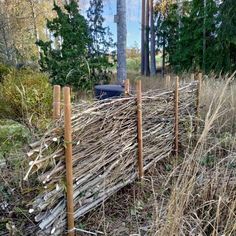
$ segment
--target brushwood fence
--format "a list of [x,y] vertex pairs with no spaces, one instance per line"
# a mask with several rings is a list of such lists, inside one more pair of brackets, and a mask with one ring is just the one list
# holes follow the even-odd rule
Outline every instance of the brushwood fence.
[[[67,224],[66,195],[66,185],[65,178],[66,174],[65,161],[65,146],[71,145],[73,174],[72,186],[73,190],[72,195],[74,212],[70,213],[77,219],[89,212],[123,187],[133,182],[140,174],[138,166],[142,165],[144,173],[158,161],[171,155],[173,151],[178,152],[178,144],[185,144],[192,132],[198,104],[199,86],[197,81],[175,87],[178,92],[171,90],[155,90],[143,93],[140,98],[142,104],[137,104],[137,95],[131,95],[114,99],[110,99],[87,102],[72,105],[72,115],[71,119],[72,137],[71,141],[65,140],[64,130],[65,120],[64,114],[58,115],[60,108],[59,100],[57,95],[54,115],[57,119],[40,140],[30,145],[31,149],[28,154],[30,166],[25,176],[25,180],[36,177],[41,185],[41,191],[29,204],[29,210],[38,224],[41,231],[47,235],[61,235],[65,230]],[[137,109],[142,111],[141,115],[142,119],[141,126],[143,147],[138,148],[139,142],[137,138],[138,124]],[[142,163],[140,163],[138,150],[142,152]],[[69,228],[70,232],[74,231],[73,224]]]

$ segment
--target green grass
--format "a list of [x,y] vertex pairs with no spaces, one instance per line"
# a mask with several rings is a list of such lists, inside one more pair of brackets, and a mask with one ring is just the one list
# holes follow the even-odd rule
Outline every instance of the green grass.
[[17,122],[10,120],[0,120],[0,159],[4,158],[3,157],[8,155],[16,150],[20,149],[26,143],[29,136],[29,132],[28,129],[21,124]]

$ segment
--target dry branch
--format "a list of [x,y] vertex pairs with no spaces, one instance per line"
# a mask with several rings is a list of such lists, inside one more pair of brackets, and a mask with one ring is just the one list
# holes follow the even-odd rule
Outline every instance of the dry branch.
[[[74,203],[75,215],[76,219],[87,213],[120,189],[133,181],[138,177],[137,160],[137,126],[136,103],[136,96],[131,95],[128,97],[95,101],[91,103],[85,102],[78,105],[73,105],[72,110],[72,138]],[[64,229],[66,224],[65,183],[65,161],[63,129],[64,123],[64,116],[45,134],[41,140],[31,145],[31,150],[28,154],[30,167],[24,179],[36,175],[38,180],[41,184],[42,190],[40,193],[29,205],[41,230],[46,233],[61,234]],[[172,152],[174,141],[174,117],[173,104],[174,100],[173,91],[162,91],[161,90],[145,92],[142,97],[143,127],[143,145],[144,171],[159,160],[168,156]],[[185,125],[190,120],[195,108],[197,81],[190,84],[184,85],[179,89],[179,103],[180,129],[179,133],[180,141],[187,133]]]

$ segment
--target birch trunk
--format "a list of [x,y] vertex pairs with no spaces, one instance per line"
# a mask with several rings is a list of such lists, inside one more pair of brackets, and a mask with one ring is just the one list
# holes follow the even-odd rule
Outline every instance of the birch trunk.
[[165,72],[165,65],[166,51],[166,44],[165,46],[166,37],[164,33],[163,38],[163,48],[162,63],[162,78],[164,78]]

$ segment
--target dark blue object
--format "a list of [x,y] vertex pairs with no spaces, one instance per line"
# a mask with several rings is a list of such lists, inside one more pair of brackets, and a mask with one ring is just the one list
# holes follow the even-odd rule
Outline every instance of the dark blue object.
[[115,97],[119,97],[123,95],[124,93],[124,87],[123,87],[120,85],[98,85],[96,86],[95,87],[95,97],[100,100]]

